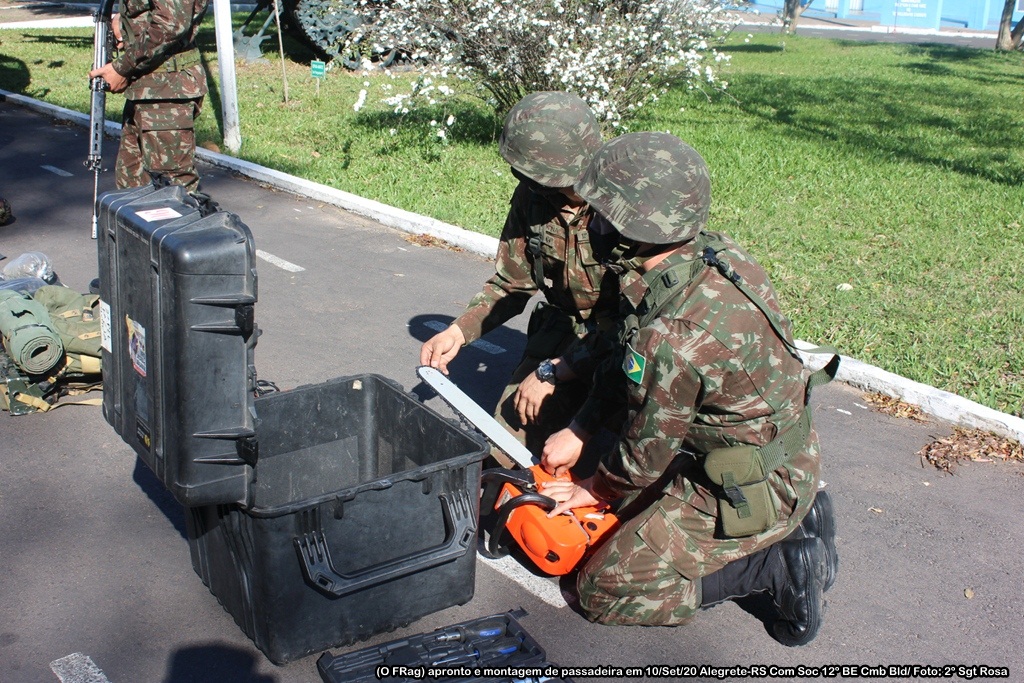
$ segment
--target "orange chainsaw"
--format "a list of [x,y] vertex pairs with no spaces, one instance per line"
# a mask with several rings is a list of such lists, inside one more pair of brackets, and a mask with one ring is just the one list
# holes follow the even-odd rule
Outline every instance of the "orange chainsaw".
[[497,468],[486,470],[482,476],[481,510],[493,509],[496,513],[496,521],[488,541],[481,553],[493,559],[509,553],[503,537],[507,534],[541,571],[556,576],[569,573],[611,533],[620,523],[607,504],[577,508],[550,519],[546,514],[557,505],[553,499],[538,492],[541,482],[557,480],[573,480],[569,474],[555,477],[546,472],[527,449],[493,418],[438,370],[427,366],[417,368],[418,376],[438,393],[447,403],[500,449],[509,455],[522,469]]

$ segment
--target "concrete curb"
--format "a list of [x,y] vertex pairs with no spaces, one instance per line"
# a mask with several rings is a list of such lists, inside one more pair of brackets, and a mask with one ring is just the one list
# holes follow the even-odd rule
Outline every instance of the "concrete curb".
[[[494,258],[499,240],[423,216],[222,154],[199,148],[196,153],[200,159],[215,166],[232,171],[282,190],[321,201],[408,233],[430,235],[483,257]],[[949,392],[910,380],[855,359],[843,356],[837,379],[861,390],[880,393],[920,407],[926,414],[959,426],[986,430],[1024,443],[1024,419],[997,411]],[[64,121],[89,126],[89,119],[87,115],[6,91],[0,90],[0,98]],[[120,125],[107,121],[105,129],[108,135],[120,136]],[[815,357],[804,354],[806,360],[813,366]],[[809,347],[814,346],[798,340],[798,345]]]
[[39,20],[30,20],[15,22],[0,23],[0,29],[30,29],[53,28],[76,28],[91,27],[94,23],[91,17],[66,17],[68,18]]

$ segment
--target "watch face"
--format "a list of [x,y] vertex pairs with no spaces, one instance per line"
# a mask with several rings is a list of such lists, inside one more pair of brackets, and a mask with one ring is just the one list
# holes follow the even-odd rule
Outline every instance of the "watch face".
[[544,361],[538,366],[537,371],[538,378],[543,381],[554,382],[555,378],[555,369],[553,365],[550,361]]

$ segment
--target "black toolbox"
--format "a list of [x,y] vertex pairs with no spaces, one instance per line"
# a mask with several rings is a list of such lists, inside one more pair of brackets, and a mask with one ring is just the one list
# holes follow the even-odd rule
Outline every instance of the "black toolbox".
[[543,681],[572,683],[570,678],[560,676],[560,668],[547,662],[545,651],[522,626],[518,620],[527,613],[521,608],[508,612],[466,621],[442,628],[336,656],[327,651],[317,661],[317,668],[324,683],[376,683],[383,680],[392,683],[412,683],[424,680],[433,680],[448,683],[539,683]]
[[255,247],[249,230],[234,214],[207,211],[178,186],[113,191],[100,197],[99,245],[101,296],[104,306],[104,417],[186,508],[186,525],[193,567],[228,612],[271,661],[279,664],[405,625],[425,615],[472,599],[474,587],[479,480],[486,447],[482,439],[427,407],[390,380],[374,374],[339,379],[255,397],[256,293]]

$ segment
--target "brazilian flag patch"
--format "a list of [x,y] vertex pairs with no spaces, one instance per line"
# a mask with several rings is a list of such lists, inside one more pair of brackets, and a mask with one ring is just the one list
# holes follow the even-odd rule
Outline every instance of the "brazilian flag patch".
[[623,369],[627,377],[635,383],[640,384],[643,378],[646,362],[645,358],[640,354],[636,352],[630,344],[627,344],[627,350],[623,364]]

